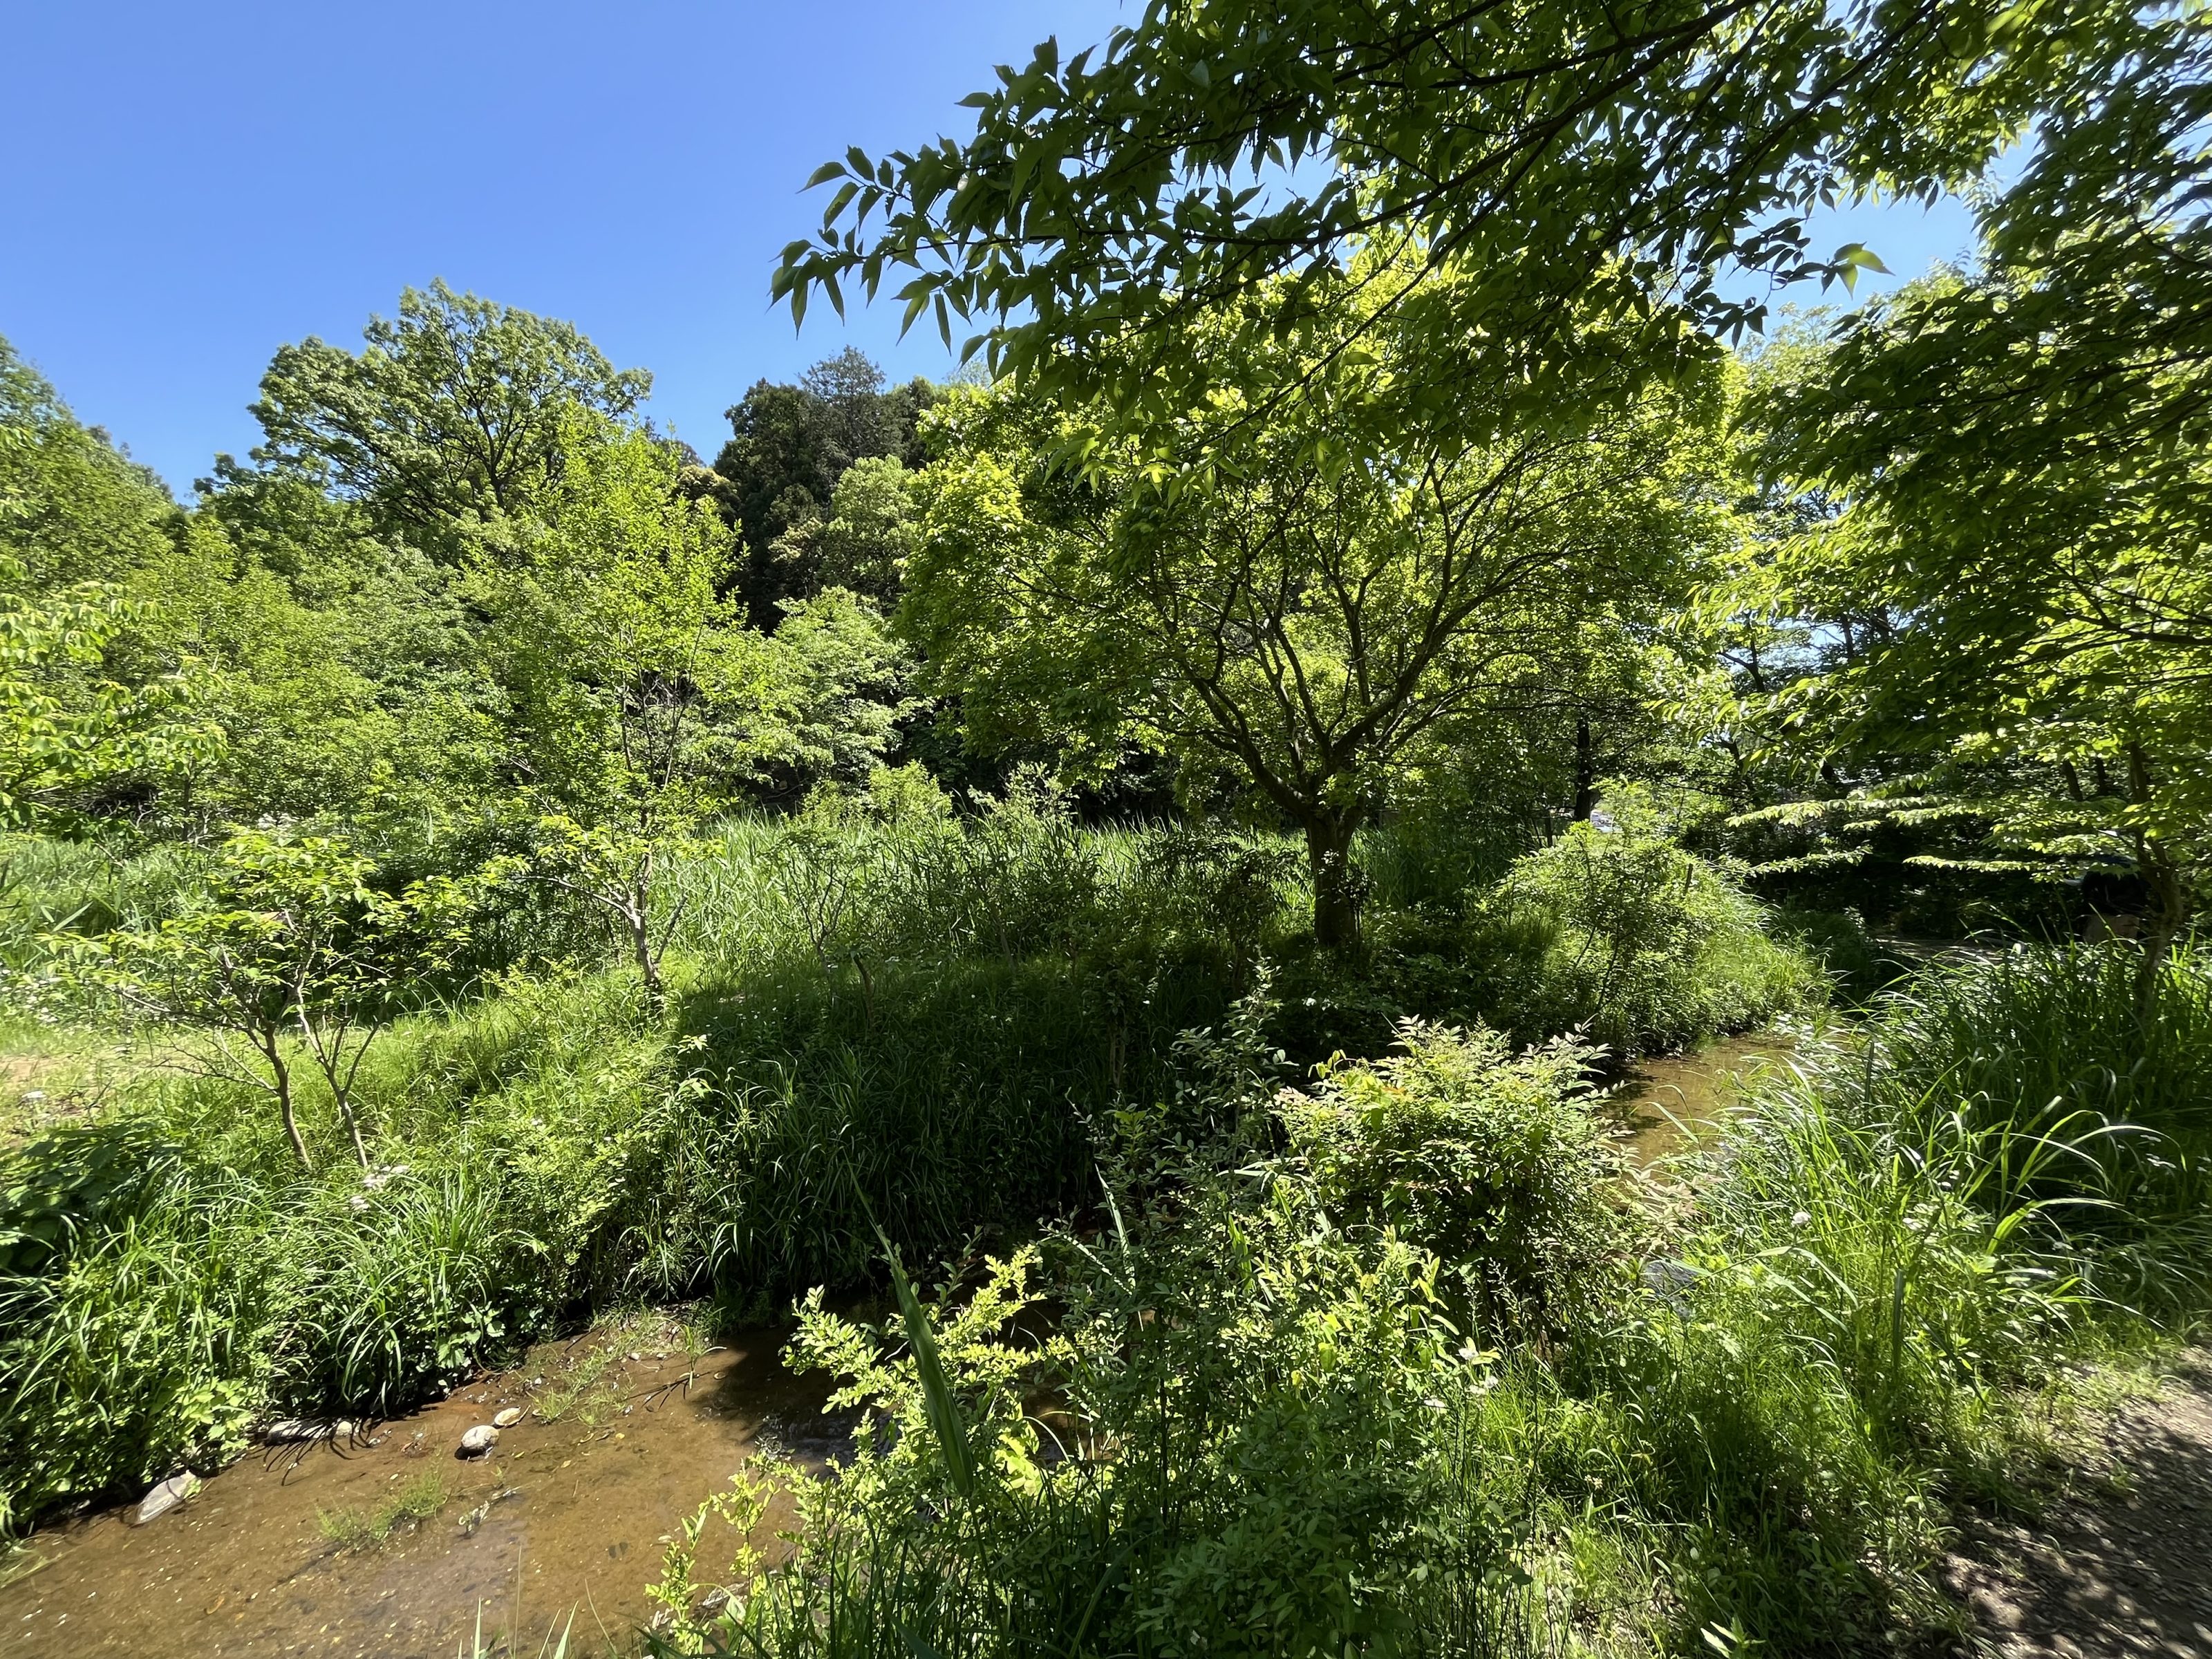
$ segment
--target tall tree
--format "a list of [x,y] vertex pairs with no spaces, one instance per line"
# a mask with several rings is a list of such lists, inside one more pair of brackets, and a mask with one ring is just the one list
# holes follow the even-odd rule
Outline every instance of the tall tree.
[[560,479],[562,412],[572,405],[611,419],[629,416],[650,391],[650,375],[641,369],[618,371],[574,325],[462,293],[434,280],[428,290],[404,289],[396,319],[372,318],[358,354],[314,339],[279,348],[263,379],[253,412],[266,434],[254,458],[267,465],[297,470],[366,506],[378,528],[450,560],[459,556],[459,526],[496,514],[520,514]]
[[113,580],[165,553],[182,517],[167,489],[151,471],[130,461],[100,429],[83,426],[46,380],[0,337],[0,558],[15,562],[7,585],[44,594],[86,580]]
[[[976,738],[1049,738],[1095,771],[1133,744],[1236,775],[1304,836],[1314,886],[1316,936],[1334,948],[1358,945],[1360,884],[1351,848],[1407,751],[1443,723],[1543,692],[1601,613],[1677,591],[1728,522],[1710,484],[1718,398],[1647,395],[1605,423],[1566,429],[1527,420],[1505,435],[1471,383],[1464,421],[1443,425],[1399,398],[1418,333],[1369,327],[1353,304],[1337,338],[1302,335],[1244,351],[1248,393],[1224,393],[1178,424],[1165,447],[1200,459],[1177,471],[1163,468],[1159,433],[1129,443],[1002,392],[975,398],[965,443],[923,477],[924,514],[900,619],[923,649],[934,690],[959,692],[963,719]],[[1262,422],[1251,411],[1290,379],[1306,391]],[[1225,318],[1218,327],[1249,343],[1276,332]],[[1365,272],[1370,295],[1389,295],[1388,273]]]
[[854,348],[810,368],[795,386],[760,381],[727,413],[733,434],[714,459],[712,493],[738,532],[744,552],[736,586],[755,627],[774,629],[785,600],[811,597],[827,585],[868,586],[823,556],[823,528],[842,512],[836,501],[840,484],[856,464],[872,460],[919,464],[918,422],[937,391],[922,379],[885,391],[883,371]]

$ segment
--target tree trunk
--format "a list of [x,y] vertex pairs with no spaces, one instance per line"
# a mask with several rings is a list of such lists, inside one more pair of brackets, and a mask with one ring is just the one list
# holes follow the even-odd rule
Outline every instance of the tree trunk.
[[645,994],[649,1007],[657,1012],[664,1006],[665,996],[657,954],[652,947],[650,921],[641,904],[625,910],[623,919],[630,936],[634,957],[640,971]]
[[2139,940],[2142,957],[2138,968],[2136,996],[2138,1017],[2147,1024],[2154,1017],[2164,962],[2189,925],[2192,906],[2189,887],[2176,863],[2154,844],[2139,838],[2138,868],[2149,889],[2151,902]]
[[[2144,918],[2141,942],[2142,956],[2137,975],[2136,999],[2138,1016],[2147,1022],[2154,1016],[2164,960],[2189,925],[2192,906],[2191,886],[2182,868],[2164,844],[2138,828],[2134,836],[2137,871],[2148,890],[2151,908]],[[2150,764],[2141,745],[2130,742],[2127,750],[2130,801],[2139,808],[2148,804],[2150,792]]]
[[1356,952],[1360,947],[1360,881],[1349,852],[1359,818],[1355,811],[1336,816],[1324,813],[1307,822],[1305,831],[1314,897],[1314,933],[1317,943],[1333,951]]
[[1596,801],[1594,746],[1589,718],[1584,715],[1577,717],[1575,733],[1574,787],[1572,817],[1575,822],[1588,822],[1591,817]]
[[270,1063],[281,1116],[289,1138],[304,1169],[312,1173],[313,1165],[297,1120],[289,1072],[276,1038],[271,1035],[264,1041],[264,1051]]
[[349,1133],[360,1167],[365,1173],[372,1167],[366,1151],[365,1139],[358,1118],[348,1097],[333,1085],[333,1092],[337,1098],[342,1118]]

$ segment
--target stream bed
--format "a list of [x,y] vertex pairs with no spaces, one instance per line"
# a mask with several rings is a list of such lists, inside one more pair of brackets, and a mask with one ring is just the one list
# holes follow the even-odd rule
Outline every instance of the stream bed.
[[[317,1654],[442,1659],[473,1650],[480,1614],[484,1650],[533,1654],[574,1617],[572,1656],[630,1650],[654,1609],[647,1597],[670,1536],[747,1460],[765,1450],[817,1468],[842,1448],[836,1425],[821,1415],[827,1380],[794,1377],[780,1364],[778,1333],[751,1333],[695,1358],[670,1323],[659,1322],[541,1346],[516,1370],[482,1379],[411,1416],[309,1443],[266,1445],[211,1478],[179,1507],[136,1527],[129,1508],[97,1513],[35,1534],[15,1558],[0,1595],[0,1654],[33,1656],[125,1653],[144,1659],[173,1656]],[[383,1540],[332,1538],[347,1520],[374,1526],[407,1493],[435,1511],[398,1523]],[[523,1414],[480,1459],[456,1455],[464,1432],[511,1408]],[[716,1565],[711,1547],[702,1551],[702,1577]],[[765,1529],[789,1522],[772,1509]]]

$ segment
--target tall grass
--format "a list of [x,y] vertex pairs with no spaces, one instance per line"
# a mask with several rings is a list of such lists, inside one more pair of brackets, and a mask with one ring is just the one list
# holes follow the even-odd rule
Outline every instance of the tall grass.
[[[1311,950],[1298,861],[1277,836],[1175,829],[1080,830],[1051,797],[1030,787],[965,823],[910,788],[821,801],[794,819],[736,822],[673,868],[661,901],[679,921],[665,1010],[648,1009],[632,979],[592,962],[483,973],[467,994],[434,986],[373,1053],[354,1095],[372,1136],[375,1169],[347,1169],[332,1103],[307,1089],[301,1109],[321,1174],[302,1177],[260,1099],[219,1079],[140,1066],[102,1121],[14,1154],[0,1186],[0,1442],[39,1450],[6,1462],[7,1527],[44,1508],[228,1453],[258,1414],[397,1413],[536,1335],[624,1299],[710,1295],[732,1317],[774,1312],[813,1285],[853,1286],[878,1278],[877,1227],[918,1267],[1097,1204],[1097,1154],[1123,1114],[1176,1097],[1178,1035],[1212,1025],[1280,959],[1286,991],[1270,1039],[1302,1060],[1381,1051],[1403,1014],[1468,1013],[1459,994],[1432,998],[1387,940],[1366,963],[1342,963]],[[106,1197],[90,1171],[137,1161],[167,1170],[161,1185]],[[48,854],[43,890],[58,891],[93,868],[77,852]],[[164,1032],[141,1053],[191,1052],[190,1035]],[[60,1229],[56,1247],[25,1255],[10,1242]],[[1456,988],[1499,979],[1449,963]],[[503,939],[495,954],[529,957],[530,942]]]

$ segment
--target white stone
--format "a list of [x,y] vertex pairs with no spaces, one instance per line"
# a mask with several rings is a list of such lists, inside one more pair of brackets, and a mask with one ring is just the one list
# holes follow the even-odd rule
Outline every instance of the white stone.
[[168,1478],[150,1489],[130,1516],[131,1525],[143,1525],[175,1507],[194,1493],[201,1485],[200,1478],[188,1470]]

